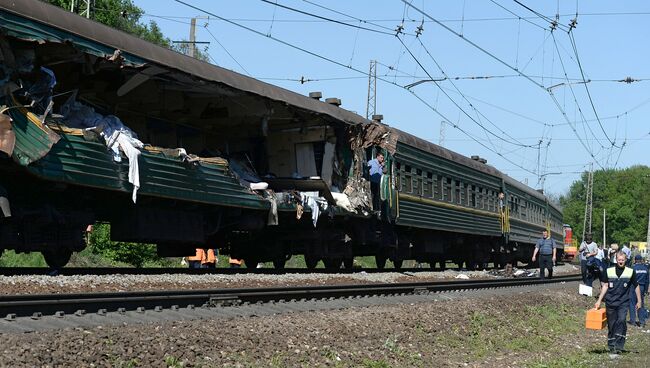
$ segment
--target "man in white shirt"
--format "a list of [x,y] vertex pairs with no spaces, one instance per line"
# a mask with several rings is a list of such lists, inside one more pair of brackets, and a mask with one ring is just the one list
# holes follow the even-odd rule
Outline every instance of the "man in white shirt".
[[592,286],[594,277],[593,273],[590,269],[593,265],[594,261],[599,249],[597,243],[593,242],[591,233],[589,233],[585,235],[585,239],[581,244],[579,249],[581,260],[581,270],[583,273],[583,283],[588,286]]

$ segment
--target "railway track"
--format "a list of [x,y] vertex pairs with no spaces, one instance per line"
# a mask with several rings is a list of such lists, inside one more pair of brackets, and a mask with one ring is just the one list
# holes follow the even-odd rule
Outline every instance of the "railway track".
[[[386,268],[382,269],[372,268],[353,268],[349,269],[321,268],[314,269],[300,268],[285,268],[281,269],[269,268],[226,268],[204,269],[174,268],[118,268],[71,267],[58,270],[56,274],[65,276],[82,275],[110,275],[114,274],[125,275],[150,275],[173,274],[188,274],[192,275],[213,274],[222,274],[226,275],[239,274],[267,274],[271,275],[290,274],[310,274],[314,273],[337,274],[374,273],[399,272],[403,273],[408,272],[414,273],[438,271],[437,269],[425,268]],[[0,275],[7,276],[46,275],[51,273],[53,269],[38,267],[0,267]],[[487,268],[491,271],[495,268]]]
[[571,282],[581,280],[579,275],[557,276],[551,280],[527,279],[508,279],[488,280],[369,284],[358,284],[319,286],[250,288],[149,291],[98,293],[70,294],[12,295],[0,296],[0,316],[6,316],[4,321],[11,321],[19,317],[28,317],[35,319],[50,315],[60,317],[68,315],[84,315],[90,313],[104,315],[110,312],[125,313],[132,310],[141,313],[148,311],[161,311],[167,309],[176,311],[182,308],[234,306],[243,306],[268,303],[281,303],[291,301],[304,301],[344,299],[380,296],[393,296],[420,295],[434,293],[541,285],[562,282]]

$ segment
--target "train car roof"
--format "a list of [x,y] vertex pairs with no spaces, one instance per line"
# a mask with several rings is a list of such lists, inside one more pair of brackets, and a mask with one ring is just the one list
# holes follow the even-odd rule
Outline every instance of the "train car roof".
[[[389,127],[390,131],[397,136],[396,140],[403,143],[451,161],[459,163],[486,174],[502,178],[506,184],[514,187],[542,201],[547,202],[546,196],[538,191],[522,183],[502,172],[492,166],[470,158],[405,132],[395,128]],[[559,207],[549,201],[549,205],[553,207],[555,210],[560,211]]]
[[492,166],[480,162],[463,155],[450,150],[408,133],[392,127],[390,127],[391,132],[397,136],[397,141],[419,149],[423,151],[428,152],[451,161],[456,162],[489,175],[500,177],[502,173]]
[[[126,63],[136,66],[155,64],[195,76],[204,80],[219,83],[230,87],[312,112],[323,114],[344,122],[355,124],[368,122],[368,120],[359,115],[331,104],[320,101],[277,86],[272,85],[218,66],[213,65],[141,39],[137,37],[62,9],[39,0],[0,0],[0,17],[3,21],[0,27],[6,30],[8,34],[23,39],[36,41],[71,42],[77,47],[101,57],[110,57],[115,50],[120,50]],[[44,32],[38,25],[45,25],[64,32]],[[3,15],[8,13],[20,17],[20,21]],[[92,42],[99,44],[105,47],[96,47]]]

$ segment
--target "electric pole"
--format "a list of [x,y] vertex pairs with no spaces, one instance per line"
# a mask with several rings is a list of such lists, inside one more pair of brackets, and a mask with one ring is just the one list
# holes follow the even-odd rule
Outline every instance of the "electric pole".
[[377,78],[376,71],[376,64],[377,64],[376,60],[370,60],[370,66],[368,76],[368,91],[367,100],[366,119],[370,119],[374,115],[376,114],[376,82]]
[[603,240],[602,244],[604,248],[606,245],[606,211],[603,207]]
[[[196,44],[208,44],[211,42],[200,41],[196,41],[196,19],[209,19],[209,17],[202,16],[198,16],[191,18],[190,26],[189,41],[172,41],[172,43],[182,44],[186,44],[188,47],[187,51],[187,55],[193,58],[197,57]],[[207,22],[206,25],[207,27]]]
[[583,230],[582,238],[584,239],[586,233],[591,233],[592,227],[592,213],[593,205],[592,201],[593,195],[593,162],[590,165],[590,170],[588,176],[586,199],[584,219]]
[[646,238],[647,245],[646,247],[650,246],[650,209],[649,212],[648,225],[647,236],[647,240]]
[[442,120],[440,126],[439,141],[438,145],[442,147],[446,146],[445,145],[446,133],[446,121]]

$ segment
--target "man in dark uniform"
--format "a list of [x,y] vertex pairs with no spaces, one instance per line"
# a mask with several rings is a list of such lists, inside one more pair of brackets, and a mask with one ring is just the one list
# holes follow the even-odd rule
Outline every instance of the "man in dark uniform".
[[601,303],[605,298],[608,329],[608,346],[611,354],[619,354],[623,351],[626,337],[627,327],[626,320],[630,297],[630,289],[632,288],[637,298],[636,310],[640,309],[641,305],[640,298],[640,290],[636,278],[636,273],[632,268],[626,267],[627,258],[626,254],[622,252],[618,252],[616,258],[616,265],[607,269],[607,272],[601,276],[602,287],[598,300],[595,305],[596,310],[600,308]]
[[535,261],[539,252],[540,279],[545,280],[545,269],[548,269],[548,278],[551,279],[553,272],[553,266],[556,260],[556,245],[554,240],[548,236],[548,231],[544,230],[542,234],[542,238],[537,241],[532,258],[532,262],[536,262]]
[[629,306],[630,316],[630,324],[635,324],[640,327],[641,326],[645,327],[646,319],[647,318],[644,303],[644,298],[648,291],[649,278],[648,267],[643,262],[643,257],[638,253],[634,258],[635,262],[633,268],[636,274],[637,282],[639,286],[641,297],[641,308],[637,310],[634,309],[638,300],[635,293],[631,293]]

